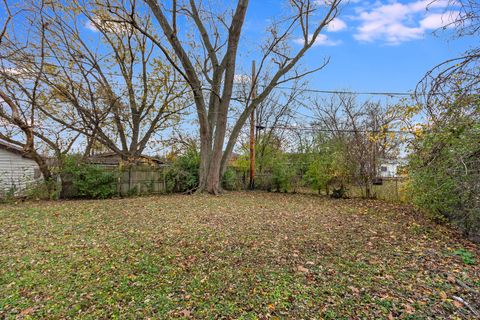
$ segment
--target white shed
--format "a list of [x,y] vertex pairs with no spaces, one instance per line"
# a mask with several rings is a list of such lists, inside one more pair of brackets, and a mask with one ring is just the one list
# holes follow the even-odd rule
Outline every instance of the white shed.
[[21,194],[29,186],[42,179],[41,172],[36,162],[25,155],[23,150],[2,141],[0,141],[0,195],[4,195],[8,193],[15,195]]

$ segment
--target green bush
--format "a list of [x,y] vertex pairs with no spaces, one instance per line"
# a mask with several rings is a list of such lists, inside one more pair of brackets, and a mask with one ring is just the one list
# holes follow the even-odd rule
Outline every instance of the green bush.
[[196,149],[189,149],[185,154],[181,155],[175,159],[171,167],[167,170],[166,174],[167,184],[167,192],[190,192],[194,190],[198,187],[199,181],[199,174],[200,156]]
[[233,191],[234,190],[239,190],[241,189],[240,182],[237,171],[233,168],[232,167],[228,167],[223,177],[222,184],[224,189]]
[[16,187],[13,185],[7,190],[2,190],[0,193],[0,203],[9,203],[15,200]]
[[[478,195],[480,191],[480,148],[479,144],[480,138],[480,121],[469,115],[465,115],[460,112],[462,108],[458,105],[451,105],[445,110],[444,121],[430,127],[422,133],[418,135],[414,142],[414,149],[410,156],[409,169],[410,180],[407,189],[411,201],[418,206],[425,209],[433,218],[441,220],[447,219],[461,228],[469,236],[480,241],[480,201]],[[478,114],[479,105],[477,100],[477,105],[470,105],[469,108],[476,108]]]
[[[36,200],[40,200],[55,199],[56,197],[56,193],[55,186],[51,186],[55,183],[51,181],[45,182],[42,181],[41,183],[37,183],[33,184],[26,189],[26,197],[29,199]],[[54,190],[53,192],[51,191]]]
[[315,147],[315,149],[311,157],[312,158],[304,177],[305,182],[313,189],[320,193],[323,189],[328,196],[330,193],[330,189],[333,187],[334,194],[332,196],[336,198],[341,198],[345,196],[347,191],[344,187],[350,179],[352,174],[352,166],[349,166],[347,154],[346,145],[340,140],[334,139],[330,139],[320,136]]
[[116,186],[116,173],[107,171],[105,169],[98,166],[84,163],[78,157],[70,156],[64,160],[62,171],[62,176],[67,179],[71,179],[74,187],[76,191],[76,195],[83,198],[102,199],[113,197],[117,193]]
[[296,173],[295,165],[289,162],[287,155],[279,152],[275,156],[272,160],[271,168],[271,172],[272,186],[275,191],[280,192],[288,192],[292,189],[294,180]]

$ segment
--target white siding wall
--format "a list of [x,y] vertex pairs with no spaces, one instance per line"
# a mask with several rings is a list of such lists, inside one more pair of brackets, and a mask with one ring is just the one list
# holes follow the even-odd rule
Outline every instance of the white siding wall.
[[2,194],[15,188],[17,194],[24,190],[29,185],[35,182],[35,174],[36,172],[38,177],[38,167],[34,160],[22,157],[22,156],[0,148],[0,193]]
[[[397,176],[397,172],[398,166],[397,164],[386,163],[382,163],[384,164],[381,164],[380,169],[378,173],[379,176],[383,178],[390,178],[395,177]],[[386,170],[383,169],[386,168]]]

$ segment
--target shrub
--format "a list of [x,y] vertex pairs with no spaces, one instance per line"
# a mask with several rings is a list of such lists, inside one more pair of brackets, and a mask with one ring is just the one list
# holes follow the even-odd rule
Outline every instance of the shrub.
[[[28,199],[37,200],[41,200],[54,199],[56,198],[56,194],[55,186],[52,186],[53,182],[52,181],[44,182],[39,183],[35,183],[29,186],[26,190],[26,196]],[[52,190],[55,190],[55,191],[52,192]]]
[[199,174],[200,156],[196,149],[189,149],[186,153],[177,157],[173,162],[172,166],[168,169],[166,173],[167,185],[167,192],[190,192],[194,190],[198,187],[199,181]]
[[289,162],[288,156],[282,153],[277,153],[275,157],[272,159],[271,172],[272,185],[274,190],[278,192],[288,192],[292,187],[292,183],[296,174],[295,166]]
[[[480,241],[480,199],[478,195],[480,191],[480,162],[479,158],[480,152],[478,141],[480,141],[480,121],[473,116],[461,114],[461,106],[451,104],[445,111],[445,120],[418,134],[414,143],[414,149],[410,156],[409,167],[409,173],[410,179],[407,190],[411,200],[418,206],[425,209],[434,219],[447,219],[458,226],[469,236]],[[477,115],[479,106],[477,101]],[[475,108],[475,105],[469,107]]]
[[343,186],[350,180],[352,173],[352,166],[349,166],[347,155],[346,145],[342,141],[334,139],[326,139],[320,136],[320,140],[316,147],[317,150],[312,154],[312,160],[308,168],[304,177],[305,180],[312,188],[320,193],[323,189],[328,196],[330,192],[330,187],[333,187],[335,194],[331,196],[340,198],[344,197],[347,191]]
[[0,193],[0,203],[9,203],[15,200],[16,187],[13,185],[7,190],[1,190]]
[[222,180],[223,187],[224,189],[229,190],[239,190],[240,188],[239,184],[239,180],[237,171],[233,168],[232,167],[228,167],[223,177],[223,182]]
[[84,198],[103,199],[116,195],[116,173],[107,171],[105,169],[98,166],[84,163],[78,157],[70,156],[64,160],[62,171],[62,177],[71,179],[76,192],[76,196]]

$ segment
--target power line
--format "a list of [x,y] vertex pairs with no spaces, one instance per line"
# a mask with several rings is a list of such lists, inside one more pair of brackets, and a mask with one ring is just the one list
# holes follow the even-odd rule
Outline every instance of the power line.
[[[362,91],[334,90],[330,90],[310,89],[298,89],[298,90],[306,92],[318,93],[331,94],[342,94],[363,95],[372,95],[391,96],[389,97],[398,96],[412,96],[413,93],[409,92],[366,92]],[[274,88],[278,89],[289,90],[295,89],[296,88],[289,87],[279,86]]]
[[271,129],[294,130],[304,131],[327,132],[331,132],[354,133],[386,133],[409,134],[413,134],[413,131],[405,130],[406,131],[398,130],[365,130],[343,129],[330,129],[314,127],[309,127],[289,126],[256,126],[260,129]]
[[[305,92],[317,93],[326,94],[341,94],[364,95],[389,96],[391,97],[396,96],[412,96],[413,93],[409,92],[378,92],[374,91],[370,92],[364,91],[342,90],[309,89],[305,89],[283,86],[277,86],[273,89],[288,90],[297,90]],[[96,72],[95,68],[87,63],[89,68],[82,69],[77,67],[73,67],[65,65],[61,65],[45,61],[45,64],[55,67],[72,71],[81,72],[92,73],[92,71]],[[126,77],[123,74],[107,71],[106,72],[102,71],[102,73],[108,76],[124,78]],[[132,78],[141,79],[143,80],[143,76],[139,75],[131,75]],[[188,81],[181,79],[177,79],[175,82],[188,83]],[[44,58],[53,58],[58,59],[57,57],[51,56],[47,56]],[[242,85],[241,83],[233,83],[237,86]],[[13,59],[14,60],[23,62],[23,60]],[[258,85],[264,87],[268,87],[265,85]],[[154,78],[151,75],[150,73],[150,78]],[[204,91],[209,89],[203,88]]]

